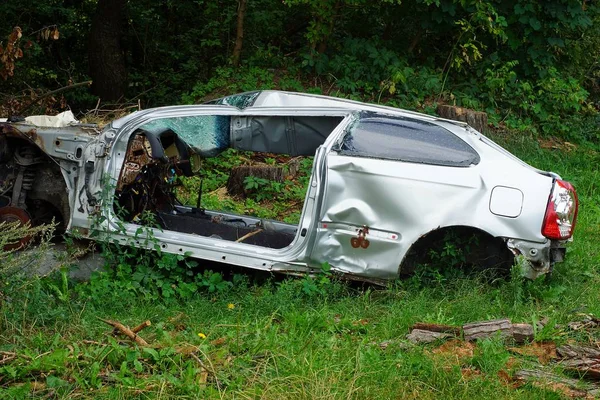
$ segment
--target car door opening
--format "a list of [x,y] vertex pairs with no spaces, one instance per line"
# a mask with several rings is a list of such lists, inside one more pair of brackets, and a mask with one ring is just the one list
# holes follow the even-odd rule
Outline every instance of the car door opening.
[[328,116],[224,116],[202,115],[196,116],[163,118],[145,123],[133,131],[129,138],[127,151],[116,187],[115,212],[122,220],[140,225],[153,226],[166,230],[277,249],[288,247],[296,236],[306,193],[312,174],[312,157],[343,118]]

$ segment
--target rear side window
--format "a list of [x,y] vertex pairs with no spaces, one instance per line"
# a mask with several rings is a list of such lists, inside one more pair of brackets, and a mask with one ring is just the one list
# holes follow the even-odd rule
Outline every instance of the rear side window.
[[435,165],[464,167],[479,163],[480,159],[476,151],[461,139],[446,129],[432,123],[415,119],[400,117],[367,116],[360,119],[349,127],[340,149],[339,154],[344,155],[394,160]]

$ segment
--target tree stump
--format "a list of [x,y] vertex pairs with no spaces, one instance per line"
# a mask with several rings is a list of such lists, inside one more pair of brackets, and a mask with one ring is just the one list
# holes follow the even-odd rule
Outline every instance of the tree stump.
[[292,179],[298,175],[300,164],[298,159],[292,159],[282,165],[270,165],[263,163],[235,167],[231,170],[227,185],[227,191],[229,195],[235,196],[246,197],[249,191],[245,189],[244,180],[250,176],[282,183],[286,179]]
[[444,118],[465,122],[479,132],[484,133],[487,128],[488,122],[488,118],[486,113],[461,107],[440,104],[437,108],[437,114]]
[[244,182],[246,178],[251,176],[277,182],[283,182],[284,178],[284,168],[279,166],[259,165],[247,165],[233,168],[231,171],[227,184],[227,190],[230,195],[237,196],[246,197],[247,192]]

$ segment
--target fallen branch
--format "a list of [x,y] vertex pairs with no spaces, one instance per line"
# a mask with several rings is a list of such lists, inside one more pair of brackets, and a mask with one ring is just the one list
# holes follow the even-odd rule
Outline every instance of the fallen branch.
[[151,321],[149,320],[147,320],[145,321],[136,327],[132,329],[132,332],[137,334],[138,333],[145,328],[151,326]]
[[512,335],[516,343],[521,343],[530,342],[534,340],[534,327],[530,324],[520,323],[512,324]]
[[149,345],[144,339],[140,337],[130,329],[119,322],[110,320],[103,319],[98,317],[99,320],[111,326],[116,329],[121,333],[125,335],[130,339],[140,346],[145,347],[149,347]]
[[[151,326],[151,322],[148,319],[141,324],[130,330],[134,333],[136,334],[138,333],[145,328],[149,326]],[[114,328],[113,331],[113,335],[116,335],[120,333],[120,331],[116,328]]]
[[556,349],[559,356],[560,354],[561,359],[560,363],[567,371],[576,373],[578,375],[588,379],[600,380],[600,349],[591,347],[572,345],[564,345]]
[[583,346],[571,345],[567,344],[567,345],[560,346],[557,350],[558,354],[563,358],[600,358],[600,349]]
[[[415,343],[429,343],[435,340],[454,337],[460,337],[462,332],[466,341],[471,341],[499,336],[503,338],[512,338],[515,342],[520,343],[530,342],[534,340],[534,330],[532,325],[520,323],[512,324],[509,319],[497,319],[499,320],[483,321],[466,324],[461,327],[440,324],[424,323],[415,323],[411,328],[411,337],[406,337]],[[435,335],[439,333],[448,335]]]

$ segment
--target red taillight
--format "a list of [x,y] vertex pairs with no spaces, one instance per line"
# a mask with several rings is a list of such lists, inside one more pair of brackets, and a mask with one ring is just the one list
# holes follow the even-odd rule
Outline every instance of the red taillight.
[[559,240],[569,239],[572,235],[575,227],[578,210],[578,200],[576,192],[573,186],[568,182],[562,180],[556,179],[550,196],[548,202],[543,224],[542,229],[542,235],[550,239]]

